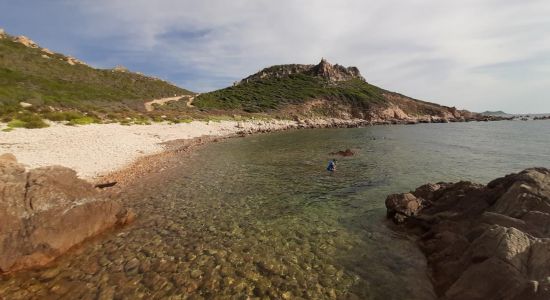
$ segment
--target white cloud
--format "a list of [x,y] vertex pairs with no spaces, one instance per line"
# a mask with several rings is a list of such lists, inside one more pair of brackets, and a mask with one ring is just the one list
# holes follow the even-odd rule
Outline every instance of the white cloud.
[[472,0],[456,1],[421,0],[407,1],[311,0],[290,0],[274,1],[260,0],[208,1],[144,0],[122,1],[103,0],[74,3],[89,23],[88,30],[82,34],[91,38],[119,40],[118,48],[140,51],[163,57],[165,71],[171,73],[169,69],[185,69],[198,75],[171,79],[192,89],[207,89],[223,87],[238,79],[269,65],[285,63],[314,63],[322,57],[341,64],[358,66],[369,81],[382,87],[415,97],[474,110],[501,109],[515,112],[538,111],[550,111],[550,102],[547,95],[550,85],[550,61],[544,58],[550,54],[550,3],[546,1],[476,1]]

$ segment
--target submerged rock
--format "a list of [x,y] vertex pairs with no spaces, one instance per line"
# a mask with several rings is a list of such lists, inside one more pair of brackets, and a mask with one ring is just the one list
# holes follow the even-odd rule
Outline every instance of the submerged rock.
[[355,155],[355,152],[350,149],[345,149],[347,150],[342,150],[334,152],[328,153],[331,155],[336,155],[345,156],[343,157],[351,156]]
[[441,299],[451,300],[486,299],[500,299],[521,300],[550,299],[550,170],[542,168],[533,168],[497,179],[485,186],[468,182],[430,184],[422,186],[413,192],[399,195],[390,195],[386,201],[389,217],[416,233],[420,232],[418,242],[428,261],[435,290]]
[[19,164],[14,156],[10,154],[0,155],[0,273],[4,273],[37,266],[45,265],[77,244],[115,225],[123,225],[133,220],[134,216],[133,212],[122,207],[120,203],[109,199],[97,190],[89,183],[78,178],[75,171],[64,167],[56,166],[39,168],[26,171],[23,165]]

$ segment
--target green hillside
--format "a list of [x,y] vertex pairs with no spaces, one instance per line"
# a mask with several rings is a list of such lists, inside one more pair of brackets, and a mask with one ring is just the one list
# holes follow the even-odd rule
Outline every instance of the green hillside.
[[383,94],[384,90],[360,80],[356,79],[330,84],[322,78],[303,74],[293,74],[286,77],[254,81],[241,84],[201,95],[194,102],[195,106],[206,109],[210,108],[221,109],[239,109],[249,112],[267,112],[279,109],[289,104],[300,104],[311,99],[325,99],[342,101],[350,105],[367,109],[373,105],[382,105],[386,102]]
[[74,109],[85,112],[113,112],[140,109],[143,105],[144,100],[192,93],[164,81],[139,74],[125,71],[105,70],[93,68],[60,54],[53,53],[36,46],[30,47],[19,42],[13,37],[5,35],[0,41],[0,115],[5,115],[21,110],[19,102],[26,102],[32,104],[35,111],[48,107]]

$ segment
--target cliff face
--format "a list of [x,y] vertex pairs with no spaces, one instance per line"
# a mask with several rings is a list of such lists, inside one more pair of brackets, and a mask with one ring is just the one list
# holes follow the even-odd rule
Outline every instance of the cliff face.
[[333,65],[323,58],[318,65],[293,64],[273,66],[262,70],[255,74],[251,75],[236,83],[236,85],[243,83],[247,83],[261,80],[287,77],[296,74],[302,74],[319,77],[331,82],[347,81],[353,79],[365,80],[360,73],[359,69],[355,67],[345,67],[337,64]]
[[550,299],[550,170],[542,168],[535,168],[494,180],[486,186],[469,182],[428,184],[420,187],[411,193],[389,195],[386,201],[388,216],[401,226],[418,235],[418,243],[427,257],[434,287],[441,299],[450,300],[492,299],[527,300]]

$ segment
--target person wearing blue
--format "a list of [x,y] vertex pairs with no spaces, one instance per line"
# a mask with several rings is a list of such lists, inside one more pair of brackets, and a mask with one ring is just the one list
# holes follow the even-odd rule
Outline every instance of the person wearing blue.
[[327,171],[332,172],[334,172],[336,169],[336,159],[333,159],[329,161],[329,163],[327,167]]

